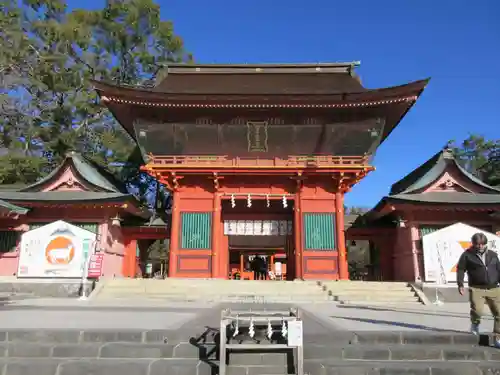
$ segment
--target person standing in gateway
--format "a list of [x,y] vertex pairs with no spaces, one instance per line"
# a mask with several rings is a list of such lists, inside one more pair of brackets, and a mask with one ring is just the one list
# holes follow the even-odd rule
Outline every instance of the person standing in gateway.
[[479,335],[479,327],[484,308],[486,302],[494,318],[495,347],[500,348],[500,290],[499,286],[500,278],[500,262],[497,253],[487,249],[487,237],[482,233],[477,233],[472,236],[472,247],[465,251],[459,259],[457,269],[457,282],[460,295],[465,295],[464,282],[465,271],[467,272],[468,278],[471,325],[471,333]]

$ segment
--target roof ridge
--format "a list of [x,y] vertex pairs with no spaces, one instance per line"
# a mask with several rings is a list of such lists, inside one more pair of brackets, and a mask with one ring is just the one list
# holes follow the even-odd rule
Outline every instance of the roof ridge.
[[114,174],[105,167],[101,165],[95,161],[82,154],[83,153],[73,152],[73,158],[75,156],[85,163],[91,168],[93,169],[105,179],[109,184],[115,187],[118,192],[128,194],[128,192],[125,187],[123,182],[117,179]]
[[442,154],[443,150],[436,153],[430,158],[425,162],[410,172],[405,175],[404,177],[397,181],[392,185],[390,189],[389,196],[399,194],[403,192],[421,177],[411,183],[410,181],[418,175],[422,173],[427,173],[432,167],[432,166],[436,164]]
[[356,61],[336,62],[302,62],[296,63],[292,62],[274,63],[193,63],[168,63],[163,65],[163,67],[174,67],[199,68],[203,67],[212,68],[233,68],[238,69],[238,68],[261,67],[308,67],[337,67],[358,66],[362,65],[360,60],[354,60]]

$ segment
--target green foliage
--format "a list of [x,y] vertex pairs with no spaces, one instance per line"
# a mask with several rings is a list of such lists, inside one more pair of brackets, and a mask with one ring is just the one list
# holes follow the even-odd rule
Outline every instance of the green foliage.
[[488,140],[480,135],[471,135],[459,145],[454,141],[450,141],[449,143],[462,166],[467,170],[480,178],[486,183],[493,186],[500,185],[500,139],[494,140]]
[[344,208],[345,214],[354,215],[362,215],[370,211],[370,208],[364,207],[358,207],[352,206],[354,207],[346,207]]
[[80,9],[69,11],[65,0],[23,0],[20,7],[18,0],[0,0],[0,94],[2,114],[0,121],[0,141],[4,156],[0,156],[0,182],[31,182],[48,173],[61,162],[67,152],[74,149],[102,166],[107,166],[120,178],[140,190],[142,195],[147,194],[151,184],[151,179],[138,171],[141,160],[135,144],[110,115],[106,108],[99,105],[90,81],[99,80],[121,85],[144,85],[154,80],[156,72],[167,62],[191,61],[191,56],[184,53],[182,40],[174,33],[172,22],[160,20],[160,7],[151,0],[108,1],[103,9],[89,11]]

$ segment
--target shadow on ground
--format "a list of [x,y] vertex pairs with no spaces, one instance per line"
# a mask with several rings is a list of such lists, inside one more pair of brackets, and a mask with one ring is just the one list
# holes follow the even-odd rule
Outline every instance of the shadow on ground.
[[419,315],[440,316],[461,318],[468,317],[467,313],[440,312],[434,311],[428,311],[416,309],[392,308],[374,306],[352,305],[345,305],[339,304],[338,307],[344,309],[354,309],[376,311],[396,312],[401,313],[409,313]]

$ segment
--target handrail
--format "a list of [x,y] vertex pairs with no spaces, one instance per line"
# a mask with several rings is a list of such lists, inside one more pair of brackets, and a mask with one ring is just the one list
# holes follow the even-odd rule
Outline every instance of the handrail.
[[291,155],[286,158],[280,157],[270,157],[266,158],[256,157],[230,157],[226,155],[172,155],[163,155],[159,156],[155,155],[149,155],[148,164],[162,166],[199,166],[244,167],[266,167],[321,166],[355,166],[368,165],[368,156],[337,156],[323,155],[299,156]]

